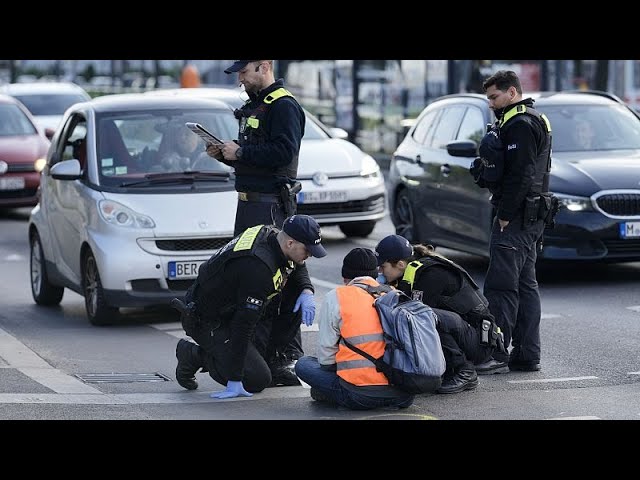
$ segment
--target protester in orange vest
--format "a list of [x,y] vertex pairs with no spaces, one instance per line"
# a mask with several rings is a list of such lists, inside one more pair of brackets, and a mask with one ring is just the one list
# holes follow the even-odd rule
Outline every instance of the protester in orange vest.
[[364,248],[354,248],[343,259],[342,274],[344,286],[339,286],[326,294],[318,316],[319,332],[318,357],[304,356],[298,360],[295,366],[296,375],[304,382],[311,386],[311,397],[315,400],[356,410],[366,410],[381,407],[395,406],[401,408],[409,407],[413,402],[415,396],[390,385],[385,375],[377,371],[373,363],[353,351],[340,342],[342,337],[376,358],[382,356],[385,347],[381,322],[373,303],[371,295],[356,284],[379,285],[375,278],[378,273],[377,258],[371,250]]

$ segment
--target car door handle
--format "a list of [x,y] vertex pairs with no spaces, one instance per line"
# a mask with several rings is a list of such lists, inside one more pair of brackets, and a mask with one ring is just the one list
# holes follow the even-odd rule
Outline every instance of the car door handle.
[[450,175],[451,171],[451,169],[449,165],[447,164],[445,164],[440,167],[440,171],[443,176],[447,177]]

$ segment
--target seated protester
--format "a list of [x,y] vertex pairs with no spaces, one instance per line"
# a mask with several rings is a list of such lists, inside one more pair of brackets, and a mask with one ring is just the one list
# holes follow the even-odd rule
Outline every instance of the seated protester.
[[435,253],[432,246],[411,245],[407,239],[398,235],[389,235],[381,240],[377,246],[378,264],[384,277],[377,278],[396,287],[414,299],[419,300],[428,305],[435,311],[439,318],[438,329],[447,367],[439,393],[456,393],[477,388],[477,374],[502,373],[508,372],[507,363],[495,361],[492,357],[499,343],[497,338],[486,343],[482,342],[483,320],[491,322],[486,335],[498,336],[498,330],[487,307],[488,303],[471,277],[463,268],[446,258]]
[[364,410],[390,406],[405,408],[413,404],[414,396],[391,385],[385,375],[377,371],[373,363],[346,347],[341,341],[342,336],[374,357],[382,356],[385,346],[382,327],[370,293],[352,283],[357,282],[375,286],[380,285],[374,279],[378,273],[375,254],[371,250],[363,248],[354,248],[344,257],[342,271],[343,285],[328,292],[318,314],[319,332],[318,357],[304,356],[296,362],[295,371],[300,379],[311,386],[311,397],[317,401],[321,401],[355,410]]

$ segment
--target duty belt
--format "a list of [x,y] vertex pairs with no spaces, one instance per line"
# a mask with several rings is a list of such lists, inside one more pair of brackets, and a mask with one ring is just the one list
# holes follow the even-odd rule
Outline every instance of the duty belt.
[[274,203],[280,201],[280,196],[277,194],[273,194],[253,192],[238,192],[238,197],[240,201],[261,202]]

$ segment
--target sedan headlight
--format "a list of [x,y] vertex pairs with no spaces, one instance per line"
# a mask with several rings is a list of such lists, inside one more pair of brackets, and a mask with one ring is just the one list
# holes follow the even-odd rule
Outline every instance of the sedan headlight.
[[46,159],[44,158],[38,158],[34,163],[34,168],[36,172],[40,173],[44,168],[46,164]]
[[557,193],[554,192],[554,194],[558,199],[560,203],[561,208],[565,208],[572,212],[591,211],[595,211],[590,198]]
[[363,159],[362,166],[360,174],[363,178],[375,178],[380,176],[380,168],[378,164],[372,156],[366,155]]
[[122,227],[139,228],[154,228],[155,224],[151,217],[138,213],[120,203],[109,200],[101,200],[98,205],[98,209],[102,218],[108,223]]

